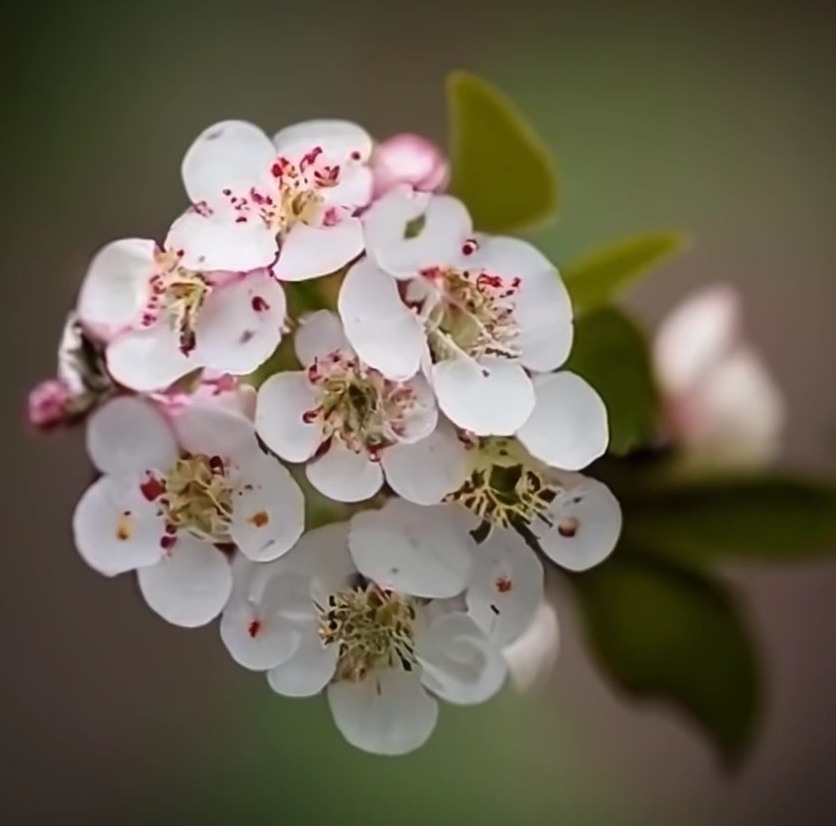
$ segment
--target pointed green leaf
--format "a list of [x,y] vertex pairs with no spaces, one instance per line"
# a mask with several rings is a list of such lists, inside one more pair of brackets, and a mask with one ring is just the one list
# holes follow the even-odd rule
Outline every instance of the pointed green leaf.
[[659,395],[655,382],[647,343],[641,330],[621,311],[612,307],[606,307],[579,319],[576,324],[574,346],[566,367],[584,377],[600,394],[607,407],[610,429],[610,452],[623,455],[647,443],[655,433],[659,408]]
[[748,477],[705,479],[679,484],[653,493],[633,504],[624,531],[644,547],[666,557],[698,565],[716,560],[749,559],[757,560],[792,561],[836,551],[836,485],[815,480],[772,475]]
[[555,168],[549,152],[510,100],[480,77],[459,70],[449,75],[446,81],[452,175],[449,191],[467,205],[478,230],[495,233],[510,232],[545,221],[556,213],[558,205],[558,187]]
[[701,574],[663,562],[627,556],[619,551],[606,564],[573,578],[582,611],[587,638],[603,669],[620,688],[635,696],[667,701],[683,712],[710,736],[727,764],[735,764],[741,757],[752,739],[759,711],[758,671],[753,646],[732,596],[717,582]]
[[662,231],[620,241],[583,256],[562,269],[562,275],[572,297],[576,313],[589,312],[609,302],[620,292],[650,270],[687,248],[689,240],[684,234],[671,231]]

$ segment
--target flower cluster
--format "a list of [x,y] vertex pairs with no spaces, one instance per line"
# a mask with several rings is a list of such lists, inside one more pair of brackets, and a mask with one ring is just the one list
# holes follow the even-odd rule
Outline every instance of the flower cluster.
[[[220,617],[220,635],[234,661],[265,676],[276,693],[301,698],[325,691],[336,725],[349,742],[368,751],[395,755],[421,746],[435,726],[439,701],[473,705],[494,696],[525,649],[525,636],[545,614],[555,637],[554,613],[544,605],[542,555],[573,572],[592,567],[612,552],[621,528],[621,508],[606,485],[577,473],[605,452],[608,441],[607,413],[599,395],[578,375],[559,369],[572,349],[572,304],[554,266],[527,241],[478,233],[464,204],[443,191],[448,176],[445,158],[426,140],[404,135],[376,144],[362,128],[350,122],[319,120],[284,128],[271,139],[253,124],[231,120],[209,127],[188,149],[181,169],[190,207],[174,221],[163,241],[135,237],[109,243],[92,259],[60,346],[58,376],[39,385],[30,395],[30,421],[42,428],[85,419],[88,455],[100,474],[78,503],[72,522],[76,547],[88,565],[108,577],[135,570],[142,596],[168,622],[194,628]],[[306,517],[306,502],[317,502],[320,518]],[[306,310],[289,313],[304,298]]]

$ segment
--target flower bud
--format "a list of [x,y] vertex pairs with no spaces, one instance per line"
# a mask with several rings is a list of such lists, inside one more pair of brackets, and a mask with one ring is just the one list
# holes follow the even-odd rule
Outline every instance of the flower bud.
[[400,133],[376,145],[371,158],[371,166],[374,177],[374,197],[379,197],[398,184],[407,182],[420,191],[435,192],[442,191],[447,185],[449,178],[449,165],[442,151],[431,141],[419,135],[408,133]]

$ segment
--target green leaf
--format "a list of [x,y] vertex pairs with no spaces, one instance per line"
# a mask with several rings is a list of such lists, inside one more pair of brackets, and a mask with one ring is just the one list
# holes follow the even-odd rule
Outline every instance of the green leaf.
[[710,735],[725,762],[731,766],[740,760],[754,733],[760,707],[758,669],[752,644],[733,598],[721,584],[697,572],[652,559],[630,558],[619,552],[604,565],[573,578],[582,611],[588,640],[601,665],[620,688],[638,697],[659,699],[672,704]]
[[615,295],[652,269],[688,247],[689,239],[682,233],[671,231],[661,231],[623,240],[583,256],[562,269],[562,275],[572,297],[576,314],[589,312],[611,301]]
[[511,101],[495,88],[477,76],[458,70],[449,75],[446,83],[452,172],[449,191],[467,205],[478,230],[495,233],[512,232],[544,221],[554,216],[558,207],[558,184],[553,161],[547,149]]
[[579,319],[576,324],[573,349],[566,367],[584,377],[599,392],[607,407],[610,430],[610,452],[623,455],[647,443],[655,433],[659,408],[659,394],[655,382],[648,346],[642,331],[621,311],[612,307],[605,307]]
[[717,560],[748,559],[758,560],[793,561],[836,551],[836,486],[815,480],[774,475],[697,480],[654,491],[632,504],[625,525],[625,534],[659,555],[697,565]]

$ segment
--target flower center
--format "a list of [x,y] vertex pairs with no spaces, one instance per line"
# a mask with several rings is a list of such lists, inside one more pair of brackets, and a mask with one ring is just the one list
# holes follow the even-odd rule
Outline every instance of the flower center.
[[479,270],[474,271],[449,268],[431,268],[421,272],[429,291],[429,297],[424,301],[421,311],[428,333],[429,344],[435,360],[442,360],[456,354],[476,358],[491,356],[510,358],[518,356],[520,351],[517,342],[518,326],[514,315],[515,297],[519,290],[520,282],[518,278],[508,279]]
[[315,147],[296,164],[281,155],[273,162],[270,171],[275,183],[275,189],[267,192],[260,192],[253,187],[247,194],[234,194],[228,189],[223,191],[239,223],[247,223],[254,214],[278,235],[286,233],[299,223],[317,226],[337,223],[342,216],[340,209],[334,207],[326,208],[323,191],[339,184],[341,171],[340,166],[326,164],[321,147]]
[[373,583],[362,586],[333,593],[329,596],[327,606],[320,608],[318,632],[324,645],[339,645],[339,657],[336,673],[337,680],[359,681],[363,679],[370,669],[377,667],[400,667],[410,672],[416,661],[414,646],[414,627],[416,615],[416,600],[381,588]]
[[193,350],[196,344],[195,329],[198,314],[211,290],[211,286],[201,272],[190,270],[178,265],[183,253],[166,251],[158,253],[155,258],[157,267],[150,280],[150,295],[143,310],[142,325],[148,327],[154,324],[162,313],[166,315],[174,329],[178,330],[180,349],[186,355]]
[[393,443],[405,432],[407,415],[415,408],[416,398],[413,389],[407,384],[391,381],[375,370],[362,365],[356,357],[339,350],[321,359],[316,359],[308,369],[308,379],[319,391],[318,406],[304,414],[305,422],[321,421],[324,443],[335,437],[355,452],[366,450],[374,459],[381,449]]
[[547,515],[550,506],[560,492],[560,487],[549,483],[542,473],[533,468],[519,455],[515,444],[506,439],[486,439],[475,449],[476,461],[471,475],[459,489],[446,497],[446,501],[457,502],[467,508],[482,520],[472,534],[479,543],[486,538],[493,525],[516,531],[530,544],[536,541],[529,527],[535,519],[550,521]]
[[202,539],[213,542],[227,541],[232,508],[232,489],[226,465],[221,457],[187,453],[183,455],[160,481],[163,490],[160,496],[160,502],[164,509],[166,522],[171,531],[184,530]]

